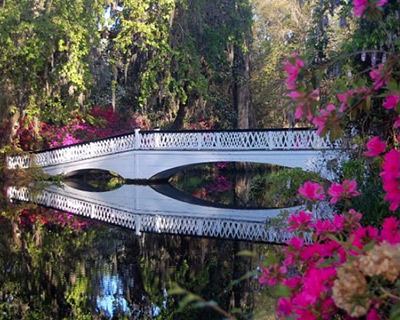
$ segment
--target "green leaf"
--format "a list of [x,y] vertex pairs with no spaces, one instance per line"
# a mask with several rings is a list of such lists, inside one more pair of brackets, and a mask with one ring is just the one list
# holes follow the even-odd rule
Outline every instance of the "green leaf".
[[369,95],[368,95],[365,101],[365,108],[367,112],[370,112],[372,103],[372,97]]
[[387,85],[387,88],[391,91],[399,91],[399,88],[397,82],[395,80],[391,80]]
[[269,266],[274,264],[278,262],[279,261],[277,257],[275,255],[271,254],[267,256],[265,261],[263,262],[263,266],[265,267],[269,267]]
[[376,244],[372,241],[363,246],[363,250],[365,251],[369,251],[372,250],[375,245]]
[[335,125],[330,128],[330,141],[333,141],[341,137],[343,133],[343,132],[340,126],[336,125]]
[[256,271],[248,271],[247,273],[242,276],[238,279],[232,281],[231,284],[231,285],[235,285],[241,282],[241,281],[249,279],[254,277],[258,275],[258,272]]
[[178,285],[175,282],[172,286],[172,288],[168,290],[168,294],[172,295],[176,295],[185,294],[186,292],[186,290],[182,288]]
[[325,259],[325,261],[321,263],[316,267],[318,268],[325,268],[330,266],[336,262],[340,261],[340,258],[337,256],[334,257],[329,259]]
[[392,320],[400,320],[400,301],[398,302],[392,306],[392,310],[391,308],[389,319]]
[[256,253],[248,250],[244,250],[239,252],[235,255],[239,256],[252,257],[256,257]]
[[276,295],[278,297],[286,297],[290,296],[291,292],[291,289],[287,286],[283,285],[279,285],[274,288],[274,295]]
[[184,297],[179,303],[180,308],[183,308],[190,303],[197,300],[198,298],[197,296],[191,293],[190,293],[185,296]]

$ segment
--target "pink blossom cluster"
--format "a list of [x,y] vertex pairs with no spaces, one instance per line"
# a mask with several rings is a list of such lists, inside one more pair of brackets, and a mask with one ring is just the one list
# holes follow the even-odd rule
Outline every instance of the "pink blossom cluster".
[[337,94],[338,99],[341,103],[339,110],[341,112],[345,112],[349,106],[349,102],[356,96],[361,97],[359,98],[365,100],[370,94],[371,93],[369,89],[365,87],[360,87],[362,88],[357,88],[348,90],[344,92]]
[[379,64],[378,68],[371,71],[370,74],[371,77],[373,81],[373,89],[376,90],[380,89],[383,86],[389,83],[390,79],[390,75],[387,69],[385,68],[383,64]]
[[[390,204],[389,209],[393,211],[397,210],[400,205],[400,153],[397,149],[392,149],[383,156],[382,171],[380,174],[383,184],[383,188],[386,193],[385,198]],[[380,155],[384,152],[386,148],[386,144],[377,137],[373,137],[366,145],[367,149],[368,149],[365,153],[366,156],[372,157],[376,157]]]
[[357,17],[361,17],[366,10],[371,9],[371,10],[376,8],[381,7],[387,3],[387,0],[381,0],[377,1],[373,0],[372,1],[364,0],[354,0],[353,5],[354,5],[353,9],[354,11],[354,15]]
[[378,138],[380,137],[372,137],[366,144],[367,150],[364,154],[369,157],[375,157],[381,154],[385,151],[386,147],[386,143],[383,141]]
[[320,115],[320,117],[315,116],[312,120],[313,123],[318,127],[317,132],[320,135],[325,130],[327,125],[331,126],[330,127],[339,125],[339,119],[336,108],[333,104],[329,104],[329,105],[319,111]]
[[393,211],[397,210],[400,205],[400,151],[393,149],[384,156],[384,161],[382,165],[382,171],[380,175],[382,179],[383,183],[383,189],[386,191],[385,200],[390,203],[389,209]]
[[[366,246],[372,242],[376,244],[386,242],[392,245],[396,245],[400,243],[399,221],[392,217],[385,219],[380,230],[370,226],[362,227],[360,223],[361,214],[352,209],[342,214],[334,216],[332,220],[320,220],[312,221],[312,213],[300,212],[289,217],[290,224],[288,230],[290,232],[296,231],[300,234],[307,232],[313,232],[313,243],[306,243],[302,237],[294,237],[287,242],[288,246],[283,249],[283,257],[282,262],[263,267],[259,280],[262,285],[285,285],[290,291],[290,295],[279,299],[277,306],[277,311],[279,319],[304,319],[308,320],[323,319],[331,319],[338,314],[343,314],[341,310],[336,306],[332,296],[332,288],[337,277],[337,268],[354,258],[353,257],[364,255]],[[366,319],[381,319],[379,315],[379,300],[373,301]],[[338,239],[347,239],[342,241]]]
[[207,187],[207,191],[211,193],[215,193],[224,192],[229,190],[233,187],[233,183],[225,176],[217,176],[213,184],[211,184]]
[[[330,202],[334,204],[343,199],[349,199],[353,197],[359,196],[360,194],[357,190],[357,185],[356,181],[350,180],[345,180],[340,184],[336,183],[332,183],[329,189],[328,188],[328,193],[331,197]],[[324,189],[320,184],[307,181],[298,189],[299,194],[304,198],[310,201],[321,200],[325,200]],[[289,220],[289,224],[291,223]]]
[[295,53],[293,54],[292,54],[290,59],[284,63],[284,69],[287,73],[288,75],[288,79],[287,77],[286,82],[288,90],[292,90],[296,88],[296,82],[301,70],[305,65],[305,61],[296,57],[299,55]]
[[54,225],[60,226],[64,228],[68,228],[75,231],[81,231],[85,227],[89,225],[88,221],[84,221],[80,218],[76,217],[71,214],[65,213],[55,210],[48,210],[44,208],[39,207],[32,209],[25,209],[20,212],[19,223],[24,227],[30,227],[39,223],[46,225],[56,226]]
[[297,91],[292,91],[292,92],[288,94],[288,96],[295,100],[298,100],[296,109],[294,115],[296,119],[301,119],[306,113],[306,116],[307,120],[312,121],[313,117],[313,115],[311,111],[311,103],[314,101],[318,101],[319,99],[319,94],[320,94],[319,90],[314,90],[310,93],[305,93],[303,94]]
[[319,90],[313,90],[310,92],[306,92],[300,88],[297,84],[300,75],[302,70],[306,64],[304,60],[298,58],[298,54],[294,53],[284,64],[284,69],[288,75],[286,81],[286,85],[289,92],[287,95],[289,97],[296,103],[296,109],[294,115],[296,119],[300,119],[305,115],[308,120],[311,121],[313,117],[311,110],[311,102],[319,100]]
[[330,201],[333,204],[338,202],[339,200],[344,199],[349,199],[353,197],[359,196],[361,194],[355,189],[357,189],[357,185],[356,181],[345,180],[340,184],[336,183],[332,183],[331,187],[328,190],[328,194],[332,197]]
[[322,186],[320,184],[311,182],[312,181],[306,181],[298,190],[299,194],[305,198],[305,199],[313,201],[314,200],[323,200],[325,199],[324,190]]
[[385,108],[389,110],[392,109],[396,109],[398,104],[399,104],[400,100],[400,94],[396,93],[392,93],[387,96],[386,95],[385,102],[381,105]]
[[97,124],[90,124],[78,115],[75,115],[68,124],[62,126],[58,126],[44,122],[40,124],[39,131],[36,130],[33,125],[26,117],[21,120],[20,128],[17,133],[20,139],[20,143],[23,150],[28,150],[50,148],[64,146],[95,139],[128,132],[132,131],[136,127],[149,128],[149,121],[138,114],[133,114],[132,117],[127,117],[119,112],[114,111],[110,105],[105,107],[95,107],[91,110],[90,115]]

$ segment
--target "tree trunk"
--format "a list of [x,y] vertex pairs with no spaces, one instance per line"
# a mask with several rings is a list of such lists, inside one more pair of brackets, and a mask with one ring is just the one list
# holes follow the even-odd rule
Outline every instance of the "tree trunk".
[[[238,129],[248,129],[252,124],[250,120],[251,118],[251,103],[250,86],[249,82],[250,78],[250,61],[249,54],[243,51],[239,46],[235,46],[235,50],[234,77],[234,87],[233,91],[234,97],[234,104],[238,114],[237,125]],[[245,40],[245,44],[249,41]]]
[[116,109],[116,92],[118,76],[118,70],[117,66],[113,65],[112,69],[113,71],[113,79],[111,85],[112,95],[111,100],[112,108],[115,113]]
[[234,81],[233,92],[234,98],[233,96],[234,105],[238,115],[237,126],[240,129],[247,129],[254,125],[254,117],[252,114],[251,105],[250,82],[250,53],[252,34],[251,25],[245,17],[251,14],[245,6],[237,5],[236,8],[238,16],[241,17],[240,23],[242,28],[241,34],[237,35],[238,39],[236,40],[242,39],[242,45],[238,44],[234,44],[234,53],[233,76]]
[[179,104],[179,108],[177,114],[177,115],[172,125],[171,129],[176,130],[182,129],[184,120],[186,115],[186,104],[185,104],[181,102]]

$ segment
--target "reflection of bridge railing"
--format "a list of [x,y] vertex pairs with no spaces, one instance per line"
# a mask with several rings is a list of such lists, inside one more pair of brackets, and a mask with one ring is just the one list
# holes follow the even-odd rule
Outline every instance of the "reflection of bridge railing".
[[32,197],[28,189],[24,188],[18,189],[11,186],[8,190],[8,196],[10,200],[17,200],[34,202],[41,205],[74,214],[129,228],[135,230],[138,235],[141,232],[151,232],[199,236],[264,242],[283,243],[290,239],[292,235],[276,227],[267,227],[267,220],[263,221],[250,221],[225,218],[219,218],[192,216],[184,215],[136,213],[126,211],[92,202],[74,198],[53,191],[45,190],[41,195],[36,198]]
[[8,158],[7,163],[10,169],[29,167],[33,165],[44,167],[98,157],[133,150],[194,150],[198,151],[207,150],[301,150],[322,150],[341,147],[339,140],[333,144],[326,138],[318,136],[314,129],[297,129],[245,130],[203,131],[194,130],[190,131],[141,131],[137,129],[132,133],[74,145],[38,152],[28,156],[17,156]]

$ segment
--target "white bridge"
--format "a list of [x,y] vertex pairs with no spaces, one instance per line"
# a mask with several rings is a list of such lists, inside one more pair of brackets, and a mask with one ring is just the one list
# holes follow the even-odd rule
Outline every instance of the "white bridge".
[[299,167],[305,170],[315,171],[319,169],[317,163],[323,158],[335,158],[337,154],[337,149],[342,147],[340,140],[332,144],[327,138],[319,137],[314,129],[296,129],[242,130],[208,131],[141,131],[137,129],[132,133],[84,143],[37,152],[24,156],[8,157],[7,164],[9,169],[26,168],[33,166],[42,167],[45,173],[53,175],[58,174],[65,174],[85,169],[99,169],[115,172],[125,178],[142,180],[153,179],[167,179],[182,167],[201,163],[214,162],[249,162],[264,163],[292,167]]
[[[265,242],[284,243],[293,236],[281,228],[269,226],[269,221],[280,213],[282,209],[235,209],[226,207],[206,206],[190,203],[175,199],[156,190],[149,186],[137,185],[124,185],[120,189],[104,192],[90,192],[79,190],[66,186],[62,188],[48,187],[38,196],[32,196],[38,192],[32,192],[26,188],[9,187],[7,191],[9,199],[33,202],[51,208],[117,225],[135,230],[137,234],[144,232],[164,233],[197,236]],[[295,212],[300,207],[286,209]]]

